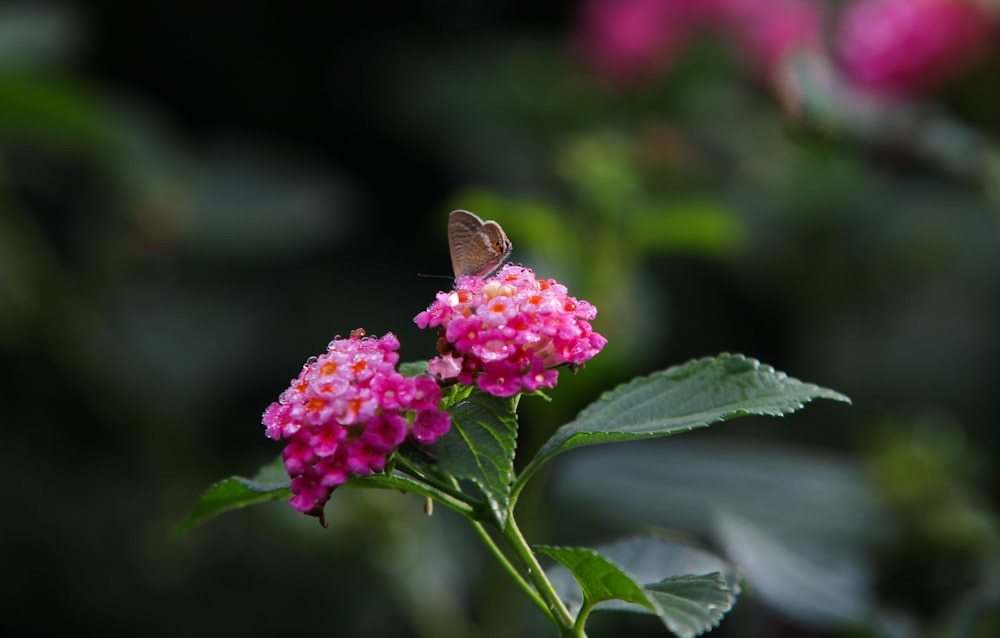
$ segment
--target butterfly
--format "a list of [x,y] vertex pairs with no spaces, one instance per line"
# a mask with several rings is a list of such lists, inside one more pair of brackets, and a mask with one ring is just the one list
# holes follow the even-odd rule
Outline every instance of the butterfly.
[[472,275],[484,276],[497,269],[510,254],[512,249],[512,244],[499,224],[493,220],[484,221],[473,213],[463,210],[455,210],[450,213],[448,223],[448,236],[451,259],[455,277]]

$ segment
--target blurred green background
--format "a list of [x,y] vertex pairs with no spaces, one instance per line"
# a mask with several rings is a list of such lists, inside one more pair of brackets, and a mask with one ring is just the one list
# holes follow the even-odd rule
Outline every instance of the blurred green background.
[[[499,637],[553,634],[457,519],[445,510],[426,518],[418,498],[340,490],[327,506],[328,530],[279,503],[231,513],[171,542],[167,536],[207,485],[230,474],[251,475],[281,450],[264,436],[259,416],[310,356],[355,328],[400,336],[404,361],[432,357],[435,337],[411,321],[449,281],[418,274],[447,275],[446,212],[460,206],[503,224],[514,245],[514,258],[599,306],[595,328],[611,340],[604,352],[576,377],[564,372],[550,402],[522,400],[521,459],[602,391],[640,374],[722,351],[744,352],[796,377],[848,393],[855,406],[816,405],[785,420],[745,419],[674,439],[567,454],[523,498],[519,511],[533,543],[594,543],[634,531],[669,530],[731,558],[749,577],[738,605],[713,636],[993,636],[999,629],[996,400],[1000,382],[1000,170],[994,145],[1000,130],[1000,63],[997,54],[922,102],[872,117],[842,110],[829,94],[801,94],[805,110],[789,109],[721,38],[698,38],[661,74],[641,86],[615,87],[583,67],[571,43],[578,2],[424,0],[399,4],[92,2],[0,2],[0,351],[2,355],[0,473],[9,498],[2,519],[0,626],[10,636],[86,630],[105,635],[259,635],[282,632],[345,636]],[[653,618],[596,616],[590,636],[666,635]]]

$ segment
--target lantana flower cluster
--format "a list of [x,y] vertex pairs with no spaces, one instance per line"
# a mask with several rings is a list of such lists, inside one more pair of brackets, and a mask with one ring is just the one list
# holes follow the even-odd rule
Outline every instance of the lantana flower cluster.
[[473,276],[457,278],[454,291],[437,293],[436,299],[427,310],[418,314],[413,321],[421,328],[439,328],[438,357],[431,360],[428,371],[444,379],[454,379],[466,385],[476,384],[483,391],[502,397],[556,386],[558,372],[553,368],[566,364],[575,368],[597,354],[606,343],[606,339],[592,329],[590,322],[596,315],[596,308],[586,301],[569,296],[566,287],[550,279],[536,279],[531,269],[508,263],[493,276],[485,279]]
[[282,457],[291,482],[291,504],[296,510],[322,518],[323,507],[334,488],[346,482],[350,476],[364,476],[384,470],[388,456],[409,438],[421,444],[432,444],[450,428],[450,414],[438,409],[441,393],[438,383],[429,376],[405,377],[395,369],[398,358],[399,341],[391,332],[380,338],[364,338],[364,330],[355,330],[348,339],[338,338],[330,342],[326,353],[309,359],[298,376],[262,416],[267,437],[287,441]]

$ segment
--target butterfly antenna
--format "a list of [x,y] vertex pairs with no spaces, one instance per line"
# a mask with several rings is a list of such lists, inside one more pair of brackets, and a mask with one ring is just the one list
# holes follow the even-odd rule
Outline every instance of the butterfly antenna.
[[435,278],[454,279],[454,277],[449,275],[432,274],[418,273],[417,274],[418,277],[429,278]]

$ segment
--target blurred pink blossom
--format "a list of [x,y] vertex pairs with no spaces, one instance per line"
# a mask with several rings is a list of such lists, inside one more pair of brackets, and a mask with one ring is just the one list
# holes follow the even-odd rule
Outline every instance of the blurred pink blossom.
[[586,63],[598,73],[620,85],[636,84],[648,80],[666,69],[692,35],[706,27],[719,33],[729,40],[762,72],[770,74],[793,52],[806,48],[820,48],[826,7],[820,0],[584,0],[574,36],[575,43]]
[[645,81],[667,68],[693,28],[696,0],[583,0],[573,38],[575,46],[587,65],[599,74],[617,84],[626,85]]
[[961,73],[981,58],[988,47],[990,39],[989,15],[985,6],[974,0],[855,0],[844,8],[836,33],[836,53],[845,75],[859,86],[878,93],[894,96],[910,96],[928,91]]
[[752,64],[766,74],[774,73],[790,54],[807,49],[814,50],[822,47],[825,16],[825,4],[819,0],[701,0],[691,0],[699,7],[702,19],[706,24],[719,30],[747,55]]

